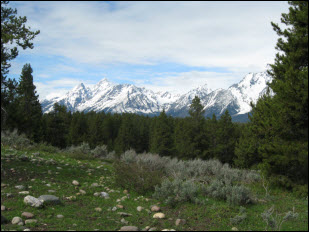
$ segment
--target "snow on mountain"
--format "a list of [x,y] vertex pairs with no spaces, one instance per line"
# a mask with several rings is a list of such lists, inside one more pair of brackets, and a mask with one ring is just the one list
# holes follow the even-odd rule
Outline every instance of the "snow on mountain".
[[183,95],[175,95],[168,92],[156,92],[129,84],[114,84],[110,82],[105,78],[90,89],[81,83],[63,96],[45,100],[41,102],[44,114],[50,112],[53,108],[53,104],[57,102],[65,106],[72,111],[83,111],[88,112],[93,110],[97,112],[102,111],[116,113],[122,113],[126,112],[142,114],[148,114],[155,115],[160,113],[164,109],[169,115],[183,117],[188,115],[188,110],[194,97],[197,96],[201,99],[201,103],[205,106],[205,116],[212,116],[212,114],[221,115],[225,110],[229,110],[231,115],[238,115],[248,113],[251,109],[250,104],[251,100],[255,103],[260,96],[266,92],[267,86],[267,82],[271,81],[271,77],[265,72],[260,73],[249,73],[237,84],[235,84],[226,90],[222,89],[212,90],[208,88],[207,84],[194,89]]

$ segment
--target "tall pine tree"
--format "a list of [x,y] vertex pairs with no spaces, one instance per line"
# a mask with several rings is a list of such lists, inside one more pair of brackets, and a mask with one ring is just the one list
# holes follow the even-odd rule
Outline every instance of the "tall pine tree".
[[36,90],[35,91],[36,87],[33,83],[33,77],[32,75],[33,71],[29,63],[23,66],[22,72],[20,78],[19,86],[17,88],[18,97],[17,98],[18,106],[17,110],[18,119],[17,117],[19,131],[24,133],[36,142],[41,141],[41,125],[42,111],[41,107]]
[[[243,137],[238,146],[237,156],[243,159],[247,156],[251,156],[250,161],[255,162],[262,160],[262,165],[260,165],[265,172],[270,175],[280,176],[282,183],[289,185],[295,183],[308,183],[308,1],[291,1],[288,14],[282,14],[281,22],[286,25],[286,29],[282,30],[277,24],[272,23],[274,29],[280,37],[278,40],[276,48],[279,52],[276,56],[274,64],[272,64],[269,73],[274,79],[269,85],[275,94],[274,97],[266,96],[258,101],[256,105],[254,106],[249,129],[246,133],[254,135],[255,139],[250,141]],[[252,157],[256,153],[256,158]],[[245,154],[246,149],[249,153]]]

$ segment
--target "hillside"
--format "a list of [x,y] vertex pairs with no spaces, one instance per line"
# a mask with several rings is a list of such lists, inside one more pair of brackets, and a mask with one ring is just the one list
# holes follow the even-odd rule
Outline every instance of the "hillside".
[[[138,178],[133,178],[126,171],[133,167],[136,160],[149,163],[149,169],[156,162],[162,164],[161,159],[150,154],[137,156],[133,151],[126,152],[121,159],[123,166],[119,166],[120,161],[107,154],[100,158],[94,158],[88,154],[64,152],[51,147],[40,145],[27,147],[21,147],[1,145],[1,213],[9,222],[1,225],[1,230],[22,230],[29,229],[35,231],[62,230],[69,230],[84,231],[88,230],[109,231],[116,231],[120,229],[138,229],[123,226],[134,226],[141,230],[162,230],[167,229],[180,231],[211,230],[267,230],[275,228],[268,227],[261,214],[274,206],[273,216],[277,215],[279,219],[284,217],[288,211],[296,212],[298,216],[282,223],[281,231],[308,231],[308,199],[299,198],[294,194],[273,187],[263,188],[263,182],[258,173],[233,169],[216,161],[203,161],[196,163],[165,159],[164,163],[175,164],[169,167],[175,171],[178,165],[197,165],[195,169],[195,180],[199,179],[201,186],[208,187],[213,186],[212,180],[218,178],[218,180],[227,174],[239,173],[235,176],[237,182],[250,190],[251,203],[238,205],[233,199],[229,201],[213,197],[210,193],[206,194],[201,191],[196,195],[195,204],[189,196],[173,200],[177,203],[171,205],[166,198],[155,198],[151,192],[137,193],[141,185],[137,182]],[[45,201],[42,208],[31,207],[23,202],[27,194],[37,198],[42,195],[53,195],[59,198],[60,204],[49,204]],[[216,173],[209,176],[203,176],[197,173],[210,164],[209,168]],[[155,211],[154,205],[158,206],[166,218],[160,219],[154,219]],[[11,222],[14,217],[21,217],[22,224],[14,226]],[[156,178],[153,174],[155,170],[147,169],[152,179]],[[125,183],[118,178],[132,178],[129,182]],[[145,182],[143,186],[147,187],[147,173],[143,173]],[[203,177],[207,177],[208,182],[202,182]],[[130,188],[124,189],[121,185],[126,185]],[[195,194],[192,189],[187,194]],[[24,216],[35,219],[30,221]],[[269,195],[265,195],[267,188]]]

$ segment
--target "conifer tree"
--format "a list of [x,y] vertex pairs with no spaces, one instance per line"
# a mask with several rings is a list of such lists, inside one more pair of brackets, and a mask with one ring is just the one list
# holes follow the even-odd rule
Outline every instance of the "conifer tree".
[[[12,95],[9,96],[9,93],[15,91],[15,90],[11,88],[17,87],[14,84],[12,79],[6,79],[8,73],[11,66],[10,61],[14,59],[18,56],[18,47],[22,47],[24,49],[30,48],[31,49],[33,48],[33,44],[31,41],[41,32],[39,31],[32,32],[30,28],[27,28],[25,24],[27,21],[27,17],[17,17],[17,10],[7,7],[9,1],[1,1],[1,116],[5,114],[5,118],[12,117],[15,111],[11,112],[8,108],[12,101],[11,100]],[[1,119],[5,119],[2,116]],[[11,45],[14,44],[14,46]]]
[[286,29],[282,30],[277,24],[272,23],[274,29],[280,37],[278,40],[276,48],[279,52],[276,56],[274,64],[272,64],[269,73],[274,79],[269,85],[276,95],[272,97],[268,95],[258,101],[256,105],[253,105],[252,115],[248,134],[253,134],[255,139],[250,141],[243,138],[238,145],[238,156],[246,157],[243,151],[248,150],[247,157],[256,153],[256,145],[258,152],[257,157],[251,160],[258,162],[261,158],[263,163],[259,166],[268,174],[278,176],[285,177],[285,183],[308,183],[308,1],[291,1],[288,14],[282,14],[281,22],[286,25]]
[[21,75],[19,84],[17,88],[18,97],[17,98],[18,106],[17,110],[18,120],[17,118],[18,123],[18,127],[19,131],[24,133],[36,142],[40,141],[41,125],[42,111],[41,107],[36,90],[35,91],[36,87],[33,83],[33,77],[32,75],[33,71],[30,64],[24,64]]
[[151,152],[159,154],[163,156],[171,156],[173,153],[173,126],[171,125],[169,120],[164,110],[160,113],[159,117],[156,120],[152,137],[150,150]]

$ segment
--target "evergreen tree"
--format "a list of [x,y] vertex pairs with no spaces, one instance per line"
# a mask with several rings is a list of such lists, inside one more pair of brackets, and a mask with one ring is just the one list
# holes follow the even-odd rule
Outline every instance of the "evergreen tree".
[[38,96],[35,89],[37,89],[33,83],[33,77],[32,75],[33,71],[30,64],[24,64],[21,75],[19,84],[17,88],[18,97],[17,98],[18,108],[16,109],[18,117],[17,122],[18,120],[18,127],[19,131],[24,133],[30,138],[37,142],[41,140],[41,125],[42,111]]
[[217,136],[217,142],[215,150],[215,157],[221,161],[222,163],[226,163],[233,164],[235,146],[237,138],[235,128],[233,122],[232,124],[232,119],[227,109],[223,115],[222,114],[218,121]]
[[206,111],[202,109],[204,108],[203,106],[200,102],[200,98],[198,96],[194,96],[196,97],[192,100],[191,106],[190,104],[189,115],[196,121],[201,121],[204,117],[203,115],[205,112]]
[[166,114],[164,110],[163,110],[155,122],[155,125],[151,141],[151,145],[150,150],[151,152],[159,154],[163,156],[171,156],[173,153],[173,127],[171,124],[169,119]]
[[[238,145],[237,152],[239,158],[251,157],[253,154],[258,157],[250,158],[250,162],[244,165],[251,165],[251,161],[254,163],[262,160],[261,168],[269,175],[281,176],[285,176],[285,183],[308,183],[308,1],[291,1],[288,14],[282,14],[281,22],[288,26],[283,30],[276,24],[272,23],[274,29],[280,37],[278,40],[276,48],[279,52],[276,56],[274,64],[272,64],[269,73],[273,77],[273,81],[269,85],[275,94],[274,97],[266,96],[262,98],[254,105],[248,134],[254,135],[255,139],[243,138]],[[243,153],[247,150],[247,154]]]
[[[12,112],[7,109],[11,101],[11,96],[8,95],[9,92],[16,91],[13,89],[15,86],[11,79],[7,80],[7,75],[9,71],[10,66],[10,61],[16,58],[18,54],[18,50],[17,46],[21,47],[25,49],[29,48],[32,49],[34,44],[30,42],[39,34],[39,30],[34,32],[27,28],[25,24],[27,21],[27,17],[17,17],[17,9],[8,8],[7,6],[9,2],[7,1],[1,1],[1,115],[5,113],[6,117],[1,117],[1,119],[12,117],[14,111]],[[14,44],[14,46],[11,45]]]

